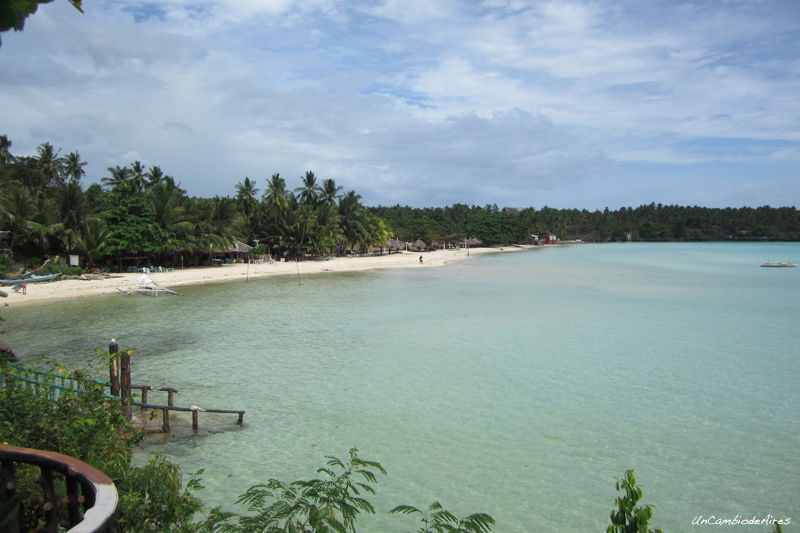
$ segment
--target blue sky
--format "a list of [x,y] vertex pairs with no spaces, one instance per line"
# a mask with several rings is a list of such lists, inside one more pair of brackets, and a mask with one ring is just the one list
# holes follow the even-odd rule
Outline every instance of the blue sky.
[[11,138],[14,155],[29,155],[45,140],[66,152],[76,150],[89,162],[87,181],[99,181],[109,167],[139,160],[173,175],[192,196],[234,195],[234,185],[248,175],[262,187],[278,171],[293,188],[307,169],[360,193],[367,205],[443,206],[455,203],[598,209],[656,203],[718,207],[800,205],[800,0],[629,1],[405,0],[249,0],[85,1],[83,16],[62,0],[40,7],[21,33],[4,33],[0,56],[0,130]]

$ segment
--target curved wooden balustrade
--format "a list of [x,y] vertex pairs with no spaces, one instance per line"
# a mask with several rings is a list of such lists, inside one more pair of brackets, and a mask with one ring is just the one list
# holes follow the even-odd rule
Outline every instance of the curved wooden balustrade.
[[[66,497],[61,500],[66,507],[68,520],[68,533],[89,533],[110,531],[111,522],[118,500],[117,491],[111,479],[101,471],[73,457],[54,452],[0,444],[0,460],[2,472],[2,486],[0,486],[0,503],[5,502],[12,498],[16,491],[15,465],[20,463],[36,465],[41,469],[41,475],[37,481],[42,490],[44,517],[44,531],[53,532],[59,531],[58,504],[56,497],[54,473],[59,473],[63,475],[66,488]],[[19,531],[18,520],[11,520],[8,531],[14,532]]]

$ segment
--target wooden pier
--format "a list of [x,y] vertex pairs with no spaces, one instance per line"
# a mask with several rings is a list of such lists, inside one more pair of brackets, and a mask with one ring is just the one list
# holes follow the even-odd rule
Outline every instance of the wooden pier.
[[[147,411],[160,411],[162,419],[160,429],[163,433],[171,433],[170,412],[192,412],[192,431],[199,431],[199,416],[200,412],[238,415],[236,425],[243,426],[245,410],[214,409],[195,406],[183,407],[175,405],[175,395],[179,392],[175,388],[132,384],[131,379],[130,351],[120,351],[118,344],[112,339],[109,348],[110,359],[109,368],[109,382],[94,381],[96,385],[109,389],[109,393],[103,397],[110,400],[120,400],[125,407],[125,415],[127,420],[143,429],[148,429],[147,421],[140,416],[133,417],[133,408],[138,407],[141,414]],[[77,393],[81,391],[80,379],[61,373],[38,370],[16,363],[7,363],[5,372],[0,372],[0,387],[16,384],[32,389],[54,401],[67,393]],[[150,393],[156,391],[166,394],[166,403],[150,403]],[[139,392],[141,401],[136,401],[132,394],[134,390]]]
[[[174,396],[178,393],[177,389],[170,387],[156,387],[148,385],[135,385],[131,384],[130,365],[130,355],[129,351],[120,352],[118,344],[113,338],[109,346],[109,354],[119,356],[112,358],[109,367],[110,384],[113,395],[119,396],[126,405],[126,418],[131,422],[133,418],[131,409],[134,405],[142,410],[161,410],[162,417],[161,432],[166,433],[171,433],[170,412],[192,412],[192,430],[196,432],[199,428],[199,412],[237,414],[237,424],[241,426],[243,422],[245,411],[241,410],[215,409],[203,408],[195,406],[187,407],[174,406]],[[148,395],[149,391],[161,391],[167,393],[167,404],[154,404],[148,403]],[[132,393],[133,389],[141,391],[141,402],[133,401]]]

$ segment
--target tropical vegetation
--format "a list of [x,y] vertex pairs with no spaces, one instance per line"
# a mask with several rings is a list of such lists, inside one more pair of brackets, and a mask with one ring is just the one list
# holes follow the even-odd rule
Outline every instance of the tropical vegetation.
[[[235,185],[233,196],[206,198],[189,196],[177,180],[157,165],[147,167],[139,161],[110,167],[99,182],[84,186],[86,162],[76,150],[65,154],[48,142],[42,143],[34,156],[14,156],[11,141],[5,134],[0,137],[0,245],[17,263],[32,267],[55,255],[80,255],[82,265],[120,269],[137,262],[176,266],[191,266],[206,263],[239,241],[256,247],[252,251],[276,258],[302,259],[307,257],[383,251],[389,246],[404,248],[407,242],[426,249],[480,243],[490,246],[533,242],[533,236],[553,231],[559,238],[592,241],[800,240],[800,214],[795,207],[726,208],[686,207],[655,204],[601,211],[569,209],[455,205],[437,208],[414,208],[401,205],[366,207],[357,191],[343,191],[332,178],[320,179],[312,170],[305,173],[293,189],[277,172],[264,181],[262,190],[257,180],[245,177]],[[8,270],[5,259],[0,268]]]
[[356,191],[342,192],[333,179],[319,180],[311,170],[301,177],[300,185],[292,190],[278,173],[269,177],[261,194],[255,179],[244,177],[235,187],[235,196],[203,198],[189,196],[176,180],[155,165],[148,168],[137,160],[128,165],[109,167],[99,182],[84,188],[85,163],[77,151],[63,155],[49,143],[42,143],[34,156],[14,156],[11,151],[12,142],[4,134],[0,139],[0,230],[4,230],[5,242],[1,243],[17,261],[33,265],[57,254],[81,255],[86,266],[105,264],[119,269],[131,261],[174,263],[181,257],[183,265],[196,265],[222,253],[237,241],[258,245],[255,251],[273,256],[301,259],[309,255],[330,255],[383,249],[390,235],[385,221],[367,210]]
[[460,243],[466,238],[477,238],[486,245],[496,245],[531,242],[532,236],[552,232],[562,239],[592,242],[627,241],[713,241],[736,240],[800,240],[800,212],[794,207],[725,208],[689,207],[651,203],[634,208],[626,207],[615,210],[556,209],[547,206],[540,208],[501,208],[496,205],[472,206],[461,204],[437,208],[414,208],[406,206],[370,207],[369,211],[385,220],[395,236],[406,241],[421,240],[427,243]]
[[[178,181],[156,165],[147,167],[139,161],[110,167],[98,182],[85,186],[87,164],[76,150],[65,154],[46,141],[31,156],[14,156],[10,138],[0,134],[0,245],[17,263],[32,267],[55,255],[80,255],[82,265],[120,269],[134,262],[189,266],[203,264],[238,241],[257,246],[253,251],[276,258],[302,259],[306,257],[384,251],[389,243],[414,243],[427,249],[467,243],[493,245],[532,242],[532,236],[554,231],[559,238],[592,241],[800,240],[800,215],[795,207],[725,208],[685,207],[656,204],[602,211],[568,209],[454,205],[437,208],[414,208],[401,205],[366,207],[357,191],[343,191],[332,178],[320,179],[312,170],[305,173],[293,189],[277,172],[264,181],[262,189],[257,180],[246,176],[236,184],[232,196],[206,198],[189,196]],[[6,258],[0,267],[9,271]]]

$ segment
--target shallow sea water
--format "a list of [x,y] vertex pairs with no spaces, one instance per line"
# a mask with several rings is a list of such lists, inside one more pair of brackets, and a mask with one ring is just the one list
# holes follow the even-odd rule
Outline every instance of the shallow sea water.
[[[372,501],[381,512],[403,502],[422,507],[437,499],[458,515],[482,510],[495,516],[497,532],[605,530],[615,495],[614,480],[632,467],[649,503],[656,504],[653,524],[669,531],[688,531],[695,515],[800,517],[800,400],[796,391],[800,376],[800,269],[759,269],[764,260],[800,259],[800,245],[793,243],[630,244],[570,246],[476,257],[444,268],[293,277],[185,288],[174,298],[124,298],[119,295],[4,311],[6,338],[28,360],[46,355],[79,367],[114,336],[123,347],[134,347],[134,382],[177,387],[177,404],[247,410],[244,429],[232,425],[235,417],[202,415],[199,435],[178,426],[175,437],[151,444],[145,452],[167,453],[188,472],[205,468],[203,497],[209,504],[229,507],[248,486],[274,477],[289,480],[311,477],[326,455],[345,456],[349,447],[357,446],[364,457],[381,461],[388,471]],[[381,513],[359,521],[364,531],[414,530],[414,521]],[[27,324],[49,325],[32,334]]]

